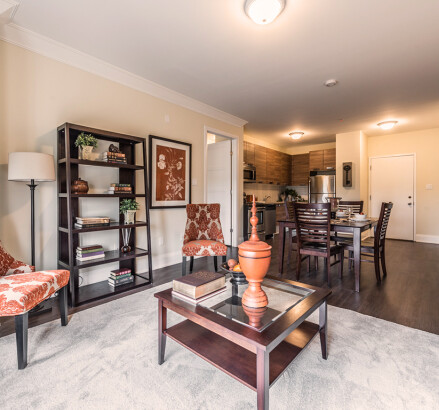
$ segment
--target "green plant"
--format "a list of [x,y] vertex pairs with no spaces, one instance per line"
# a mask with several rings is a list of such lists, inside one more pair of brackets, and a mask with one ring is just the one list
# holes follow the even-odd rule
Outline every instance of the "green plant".
[[123,214],[127,211],[132,210],[138,210],[140,206],[138,202],[133,199],[123,199],[120,204],[120,213]]
[[95,148],[97,147],[98,141],[96,137],[95,137],[91,134],[87,134],[83,132],[81,132],[78,136],[75,142],[75,146],[78,147],[88,146],[92,146]]
[[302,200],[302,197],[298,194],[296,190],[292,189],[286,189],[284,193],[286,197],[291,196],[293,200],[298,201]]

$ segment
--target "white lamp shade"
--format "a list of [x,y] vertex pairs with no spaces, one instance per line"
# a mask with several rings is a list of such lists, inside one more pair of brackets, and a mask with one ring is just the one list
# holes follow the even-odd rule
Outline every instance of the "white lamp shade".
[[9,153],[8,174],[8,180],[13,181],[28,181],[32,180],[39,181],[54,181],[55,179],[54,159],[52,155],[42,153],[30,152],[16,152],[12,153]]

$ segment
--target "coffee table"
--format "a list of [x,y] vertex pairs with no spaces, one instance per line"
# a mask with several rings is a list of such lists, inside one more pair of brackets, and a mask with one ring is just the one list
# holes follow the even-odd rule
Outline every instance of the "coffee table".
[[[164,361],[166,341],[169,337],[253,390],[257,391],[257,409],[269,409],[269,389],[299,353],[304,349],[318,332],[320,336],[322,357],[327,360],[327,297],[331,294],[331,290],[267,276],[262,285],[268,296],[269,304],[265,311],[250,310],[241,306],[241,296],[246,286],[234,287],[227,281],[227,291],[196,305],[186,302],[172,295],[172,289],[167,289],[154,295],[158,300],[158,362],[160,366]],[[167,308],[187,319],[171,327],[167,328]],[[319,325],[305,320],[319,308]]]

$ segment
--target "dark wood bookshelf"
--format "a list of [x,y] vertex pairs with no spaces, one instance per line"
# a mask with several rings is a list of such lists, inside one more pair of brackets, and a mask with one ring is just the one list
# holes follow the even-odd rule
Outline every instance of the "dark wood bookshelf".
[[[72,307],[83,306],[98,300],[109,298],[115,295],[129,294],[151,284],[153,280],[152,273],[150,225],[146,159],[146,140],[142,138],[73,124],[66,123],[58,127],[58,181],[58,268],[67,269],[71,272],[69,288],[69,302]],[[141,218],[133,224],[127,225],[123,223],[123,216],[119,215],[119,220],[111,222],[110,225],[86,228],[75,228],[76,217],[82,216],[79,212],[79,200],[85,198],[116,198],[119,202],[125,198],[145,198],[145,211]],[[131,184],[134,192],[127,194],[122,193],[112,194],[72,194],[71,189],[72,180],[78,179],[80,166],[106,167],[118,169],[118,183]],[[120,150],[126,155],[127,163],[116,163],[78,159],[78,149],[74,143],[77,137],[81,132],[92,133],[100,142],[104,141],[118,144]],[[82,233],[103,231],[108,230],[118,230],[119,242],[119,249],[106,251],[103,258],[82,262],[76,260],[76,249],[80,244],[80,237]],[[81,269],[94,267],[119,262],[119,268],[130,268],[134,276],[134,282],[113,288],[108,284],[107,280],[83,286],[79,286],[80,275],[87,275],[86,271],[81,273]],[[133,250],[128,253],[121,253],[122,243],[121,229],[132,228],[129,244]],[[147,249],[143,249],[136,246],[136,231],[139,227],[147,230]],[[136,272],[136,258],[148,257],[148,272]],[[136,175],[138,171],[142,172],[144,183],[136,185]],[[142,145],[140,158],[136,158],[136,148],[138,144]],[[136,213],[140,216],[140,210]]]

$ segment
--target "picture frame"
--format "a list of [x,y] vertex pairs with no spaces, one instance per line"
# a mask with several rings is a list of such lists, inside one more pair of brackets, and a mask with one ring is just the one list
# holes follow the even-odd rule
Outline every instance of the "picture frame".
[[149,197],[150,209],[179,208],[185,208],[187,204],[191,203],[191,174],[192,144],[188,143],[152,135],[149,135],[149,147],[148,151],[149,167]]

